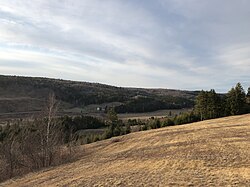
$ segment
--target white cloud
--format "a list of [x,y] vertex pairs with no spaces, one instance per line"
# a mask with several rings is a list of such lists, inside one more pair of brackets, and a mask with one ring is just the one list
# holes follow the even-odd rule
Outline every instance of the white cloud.
[[104,1],[99,0],[73,1],[66,0],[62,1],[36,0],[30,2],[22,0],[2,0],[0,4],[0,73],[40,76],[46,76],[112,84],[120,86],[163,87],[185,89],[204,89],[215,88],[221,91],[225,91],[238,81],[242,81],[245,86],[249,86],[250,77],[248,73],[250,71],[249,46],[250,41],[249,1],[243,0],[236,1],[231,0],[215,1],[217,0],[205,1],[193,0],[183,1],[179,0],[135,1],[110,0]]

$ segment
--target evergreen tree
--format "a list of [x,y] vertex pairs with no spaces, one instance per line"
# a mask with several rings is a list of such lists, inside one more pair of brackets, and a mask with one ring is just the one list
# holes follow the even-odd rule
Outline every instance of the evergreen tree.
[[113,108],[108,111],[108,118],[107,125],[109,126],[105,134],[105,138],[110,138],[114,136],[118,136],[122,134],[123,133],[122,126],[122,122],[118,120],[118,118],[117,114]]
[[221,110],[220,112],[221,106],[221,101],[220,96],[216,93],[214,89],[211,89],[209,93],[208,91],[207,106],[207,110],[208,116],[210,119],[215,118],[221,116]]
[[125,134],[127,134],[131,133],[131,126],[128,124],[126,124],[125,129]]
[[118,119],[117,113],[115,112],[114,108],[112,108],[108,110],[108,120],[112,123],[117,123]]
[[247,103],[250,104],[250,86],[248,89],[248,92],[246,96],[247,99]]
[[200,116],[200,120],[203,120],[205,115],[206,115],[206,92],[202,90],[197,97],[195,101],[195,112]]
[[221,99],[219,95],[213,89],[208,92],[209,91],[204,91],[202,90],[197,97],[195,103],[195,112],[199,117],[200,115],[200,120],[206,119],[210,119],[218,117],[221,115],[222,115],[221,108]]
[[232,89],[227,93],[226,98],[226,115],[235,115],[236,113],[236,105],[235,94],[235,90],[234,88],[230,88]]
[[238,84],[227,93],[227,107],[230,115],[234,115],[241,114],[245,112],[246,100],[246,95],[243,88],[240,83],[236,83]]
[[237,109],[238,114],[241,114],[245,112],[246,100],[246,95],[244,90],[241,84],[239,83],[238,82],[235,88],[236,94],[236,98],[238,105],[238,111]]

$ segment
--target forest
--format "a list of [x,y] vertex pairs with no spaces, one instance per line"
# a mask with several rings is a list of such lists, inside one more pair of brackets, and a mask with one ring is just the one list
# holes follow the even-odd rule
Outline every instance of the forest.
[[53,92],[58,100],[61,102],[60,109],[61,111],[75,107],[82,108],[92,104],[98,104],[116,102],[120,102],[122,106],[118,106],[115,110],[119,113],[136,112],[147,112],[162,109],[171,109],[193,107],[194,103],[194,99],[198,92],[166,89],[154,89],[132,88],[125,88],[96,83],[80,82],[55,79],[32,77],[8,76],[0,75],[0,105],[1,103],[0,113],[31,111],[41,111],[44,106],[44,98],[47,98],[49,92]]
[[[132,112],[154,111],[160,109],[166,109],[192,107],[194,103],[194,99],[198,92],[176,90],[164,89],[125,88],[96,83],[80,82],[55,79],[32,77],[8,76],[0,75],[0,97],[5,98],[11,98],[17,101],[10,106],[10,103],[15,101],[8,101],[8,103],[0,103],[6,108],[0,110],[7,112],[34,110],[41,110],[43,106],[44,100],[47,96],[48,92],[53,92],[58,100],[62,102],[61,109],[77,107],[84,107],[91,104],[98,104],[114,102],[122,102],[121,106],[116,108],[116,111],[121,113]],[[24,101],[30,103],[29,108],[19,107],[21,99],[29,99],[32,101]],[[142,105],[148,105],[149,101],[152,107],[144,106]]]

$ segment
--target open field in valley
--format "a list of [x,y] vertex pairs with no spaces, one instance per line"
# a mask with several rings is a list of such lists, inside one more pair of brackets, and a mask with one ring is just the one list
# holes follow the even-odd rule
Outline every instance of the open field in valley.
[[102,141],[82,146],[80,151],[83,155],[78,161],[42,171],[30,174],[20,178],[15,178],[6,182],[1,184],[0,186],[90,186],[163,186],[246,186],[250,184],[250,114],[246,115],[236,116],[206,121],[185,125],[169,127],[141,132],[131,133],[131,134]]
[[[122,114],[118,114],[118,116],[119,118],[124,120],[133,119],[137,119],[144,120],[148,119],[152,117],[160,118],[165,117],[167,116],[172,117],[176,115],[180,115],[178,114],[186,112],[193,109],[173,109],[171,110],[160,110],[152,112],[138,113],[132,113]],[[171,111],[171,116],[169,116],[169,114]]]

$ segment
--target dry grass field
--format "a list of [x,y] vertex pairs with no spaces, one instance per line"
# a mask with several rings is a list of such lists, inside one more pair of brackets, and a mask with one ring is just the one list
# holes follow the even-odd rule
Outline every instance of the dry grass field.
[[138,113],[132,113],[118,114],[119,119],[126,120],[130,119],[134,119],[147,120],[152,117],[159,118],[160,118],[164,117],[169,116],[169,112],[171,112],[171,116],[179,115],[180,113],[184,113],[188,111],[190,111],[193,109],[167,109],[165,110],[160,110],[152,112]]
[[4,182],[1,186],[84,186],[88,187],[95,186],[150,186],[154,187],[161,186],[163,187],[168,186],[250,186],[250,114],[247,115],[236,116],[212,120],[185,125],[164,128],[142,132],[133,133],[128,135],[86,145],[81,147],[83,155],[81,159],[75,162],[35,173]]

